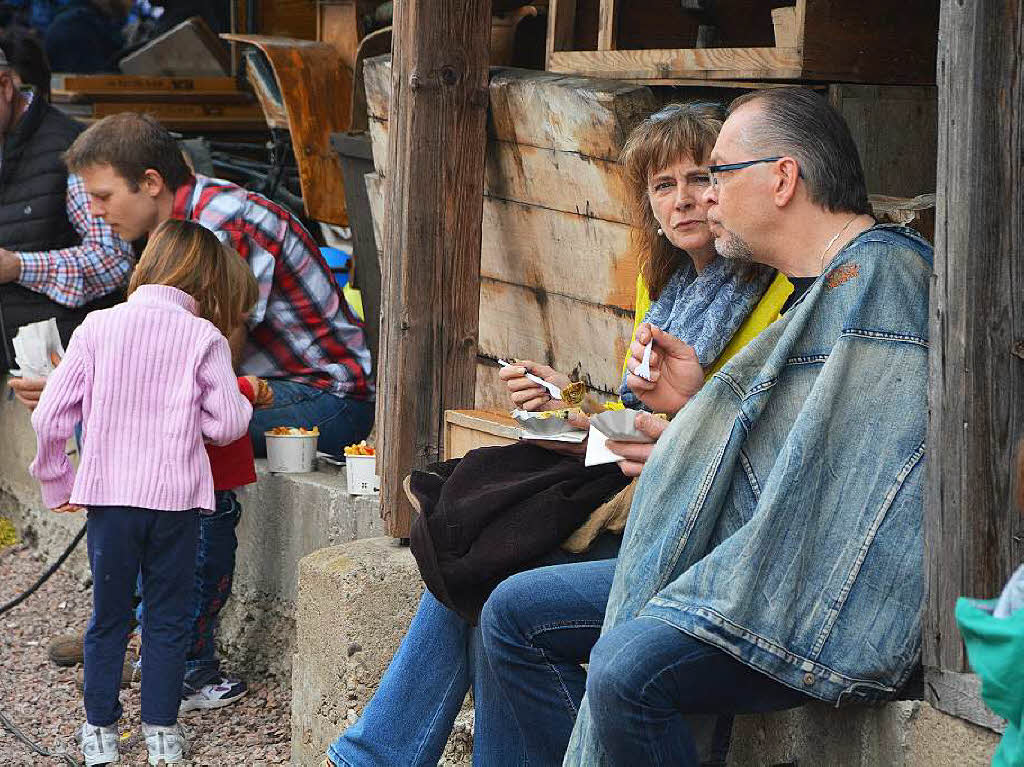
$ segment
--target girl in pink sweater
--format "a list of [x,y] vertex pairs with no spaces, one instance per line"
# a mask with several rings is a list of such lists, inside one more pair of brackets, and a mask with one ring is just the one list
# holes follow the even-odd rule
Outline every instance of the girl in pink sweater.
[[[192,615],[199,510],[214,509],[214,487],[204,442],[224,446],[246,433],[252,406],[239,391],[226,338],[256,300],[256,284],[244,260],[220,244],[212,232],[193,222],[168,220],[154,230],[129,285],[127,303],[90,314],[73,335],[65,357],[50,378],[32,418],[39,448],[30,470],[40,483],[44,502],[57,512],[87,508],[87,547],[93,578],[93,613],[84,642],[86,722],[80,736],[86,766],[118,761],[119,686],[137,574],[141,571],[146,620],[143,627],[142,718],[151,765],[180,762],[186,746],[177,721]],[[77,422],[82,424],[82,453],[77,475],[64,450]]]

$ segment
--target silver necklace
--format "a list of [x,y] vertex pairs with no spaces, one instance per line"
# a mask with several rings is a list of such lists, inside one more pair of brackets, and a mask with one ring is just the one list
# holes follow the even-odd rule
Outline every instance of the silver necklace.
[[860,214],[855,214],[840,230],[836,232],[827,244],[821,255],[819,262],[819,273],[824,271],[824,257],[839,238]]

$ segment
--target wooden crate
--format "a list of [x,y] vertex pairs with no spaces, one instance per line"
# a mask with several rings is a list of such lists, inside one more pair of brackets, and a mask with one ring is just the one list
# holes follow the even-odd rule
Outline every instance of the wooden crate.
[[517,442],[521,431],[515,420],[504,412],[485,410],[447,410],[445,414],[444,459],[460,458],[471,450],[482,447],[507,445]]
[[[652,82],[667,82],[680,79],[701,80],[805,80],[891,84],[934,84],[939,0],[909,0],[896,4],[885,0],[795,0],[795,4],[754,0],[716,0],[713,17],[721,31],[721,43],[736,47],[696,47],[700,16],[682,9],[682,5],[705,6],[700,0],[672,0],[551,0],[546,60],[549,71]],[[669,45],[673,47],[641,49],[652,44]]]

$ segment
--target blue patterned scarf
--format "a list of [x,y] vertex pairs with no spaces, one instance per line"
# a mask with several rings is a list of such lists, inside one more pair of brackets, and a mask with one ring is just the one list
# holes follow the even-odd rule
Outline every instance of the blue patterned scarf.
[[[687,256],[683,255],[683,263],[672,276],[642,320],[654,325],[693,347],[701,366],[706,369],[715,361],[764,294],[775,275],[775,270],[762,265],[744,264],[717,257],[699,273]],[[624,376],[620,389],[621,400],[627,408],[646,409],[628,388]]]

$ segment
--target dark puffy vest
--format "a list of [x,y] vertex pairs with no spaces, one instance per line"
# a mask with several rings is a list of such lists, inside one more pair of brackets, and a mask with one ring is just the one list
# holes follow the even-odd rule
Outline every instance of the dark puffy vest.
[[[66,206],[67,174],[62,155],[82,130],[83,126],[57,110],[36,94],[29,108],[4,142],[0,182],[0,247],[14,251],[30,252],[57,249],[79,244],[80,238],[68,219]],[[52,301],[44,295],[16,284],[0,285],[0,329],[5,353],[0,362],[5,369],[15,366],[11,340],[22,325],[52,317],[56,319],[65,347],[73,331],[89,311],[116,303],[121,294],[113,294],[81,308],[71,309]]]

